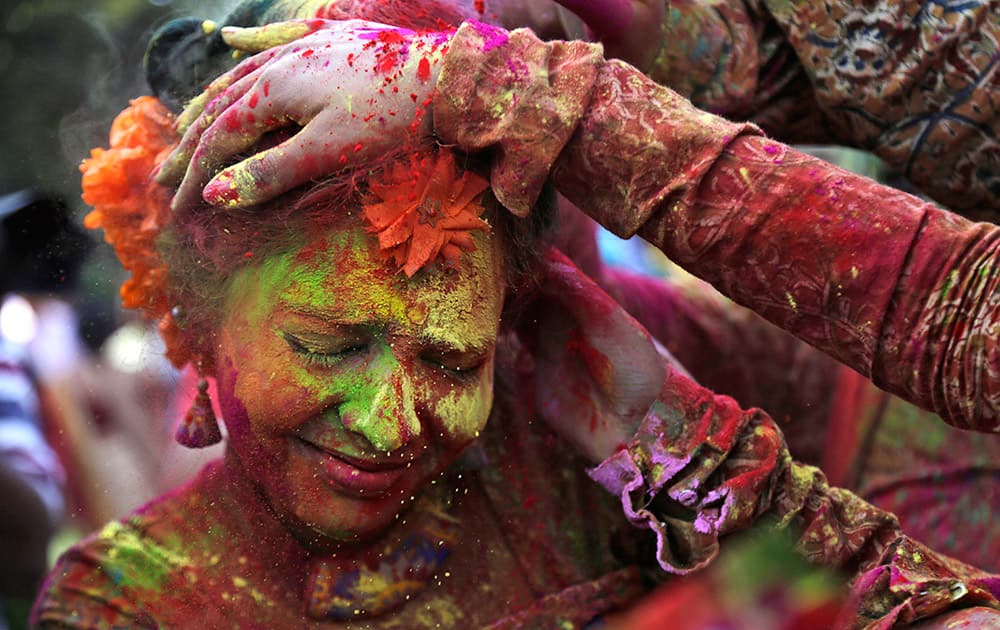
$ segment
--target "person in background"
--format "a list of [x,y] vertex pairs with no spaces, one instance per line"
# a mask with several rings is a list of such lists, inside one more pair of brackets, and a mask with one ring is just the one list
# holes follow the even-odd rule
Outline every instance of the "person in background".
[[3,508],[0,512],[0,628],[24,628],[31,599],[48,567],[47,556],[49,541],[63,521],[65,510],[64,496],[65,472],[55,452],[47,440],[37,378],[27,348],[37,329],[37,319],[33,307],[23,295],[58,289],[87,248],[87,241],[79,230],[72,231],[64,203],[36,191],[25,190],[0,197],[0,494],[3,498]]

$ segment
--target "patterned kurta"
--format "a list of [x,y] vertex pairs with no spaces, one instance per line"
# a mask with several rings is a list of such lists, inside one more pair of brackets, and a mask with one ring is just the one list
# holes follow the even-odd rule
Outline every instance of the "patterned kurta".
[[836,0],[675,0],[670,2],[655,60],[644,68],[653,79],[676,90],[702,108],[736,119],[750,118],[776,139],[798,143],[836,143],[871,150],[938,202],[975,219],[1000,220],[1000,114],[997,103],[1000,86],[1000,4],[995,0],[950,0],[941,2]]

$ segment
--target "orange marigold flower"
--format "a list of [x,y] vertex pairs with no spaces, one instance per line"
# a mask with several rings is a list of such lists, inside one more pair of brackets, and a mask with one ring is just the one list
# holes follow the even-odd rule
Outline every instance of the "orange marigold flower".
[[378,179],[369,183],[370,199],[363,204],[363,213],[371,232],[377,233],[380,249],[384,256],[393,260],[409,278],[439,257],[452,261],[457,260],[462,251],[475,250],[471,230],[489,230],[490,225],[480,218],[483,211],[482,194],[488,187],[488,181],[467,170],[458,177],[454,154],[443,148],[436,155],[425,153],[410,156],[409,160],[394,163]]
[[124,307],[142,309],[149,319],[160,320],[169,310],[165,290],[166,268],[155,248],[155,240],[170,217],[169,205],[171,192],[153,182],[152,175],[156,167],[164,160],[178,140],[174,125],[174,116],[156,98],[147,96],[132,100],[129,106],[115,118],[110,131],[110,149],[94,148],[81,165],[83,199],[95,209],[85,217],[84,224],[89,229],[102,228],[105,232],[105,240],[112,245],[118,258],[131,275],[121,288]]

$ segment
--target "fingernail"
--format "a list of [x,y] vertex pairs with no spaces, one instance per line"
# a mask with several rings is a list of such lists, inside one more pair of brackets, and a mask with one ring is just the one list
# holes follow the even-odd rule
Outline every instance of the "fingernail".
[[239,205],[239,192],[229,173],[221,173],[207,184],[203,190],[203,199],[208,203],[215,206],[236,207]]

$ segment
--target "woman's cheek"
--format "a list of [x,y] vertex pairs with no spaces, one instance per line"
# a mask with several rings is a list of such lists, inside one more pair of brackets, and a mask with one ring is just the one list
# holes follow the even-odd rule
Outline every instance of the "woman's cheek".
[[458,447],[463,447],[478,436],[480,432],[485,426],[492,407],[493,397],[493,389],[492,368],[482,376],[475,385],[453,389],[448,393],[437,398],[433,404],[433,414],[439,424],[442,432],[446,439]]
[[234,395],[241,403],[250,419],[251,429],[259,438],[292,430],[317,412],[317,405],[324,398],[321,394],[323,387],[318,380],[301,367],[293,365],[279,351],[270,357],[262,343],[260,352],[251,360],[245,360],[239,368],[240,372],[235,382]]

